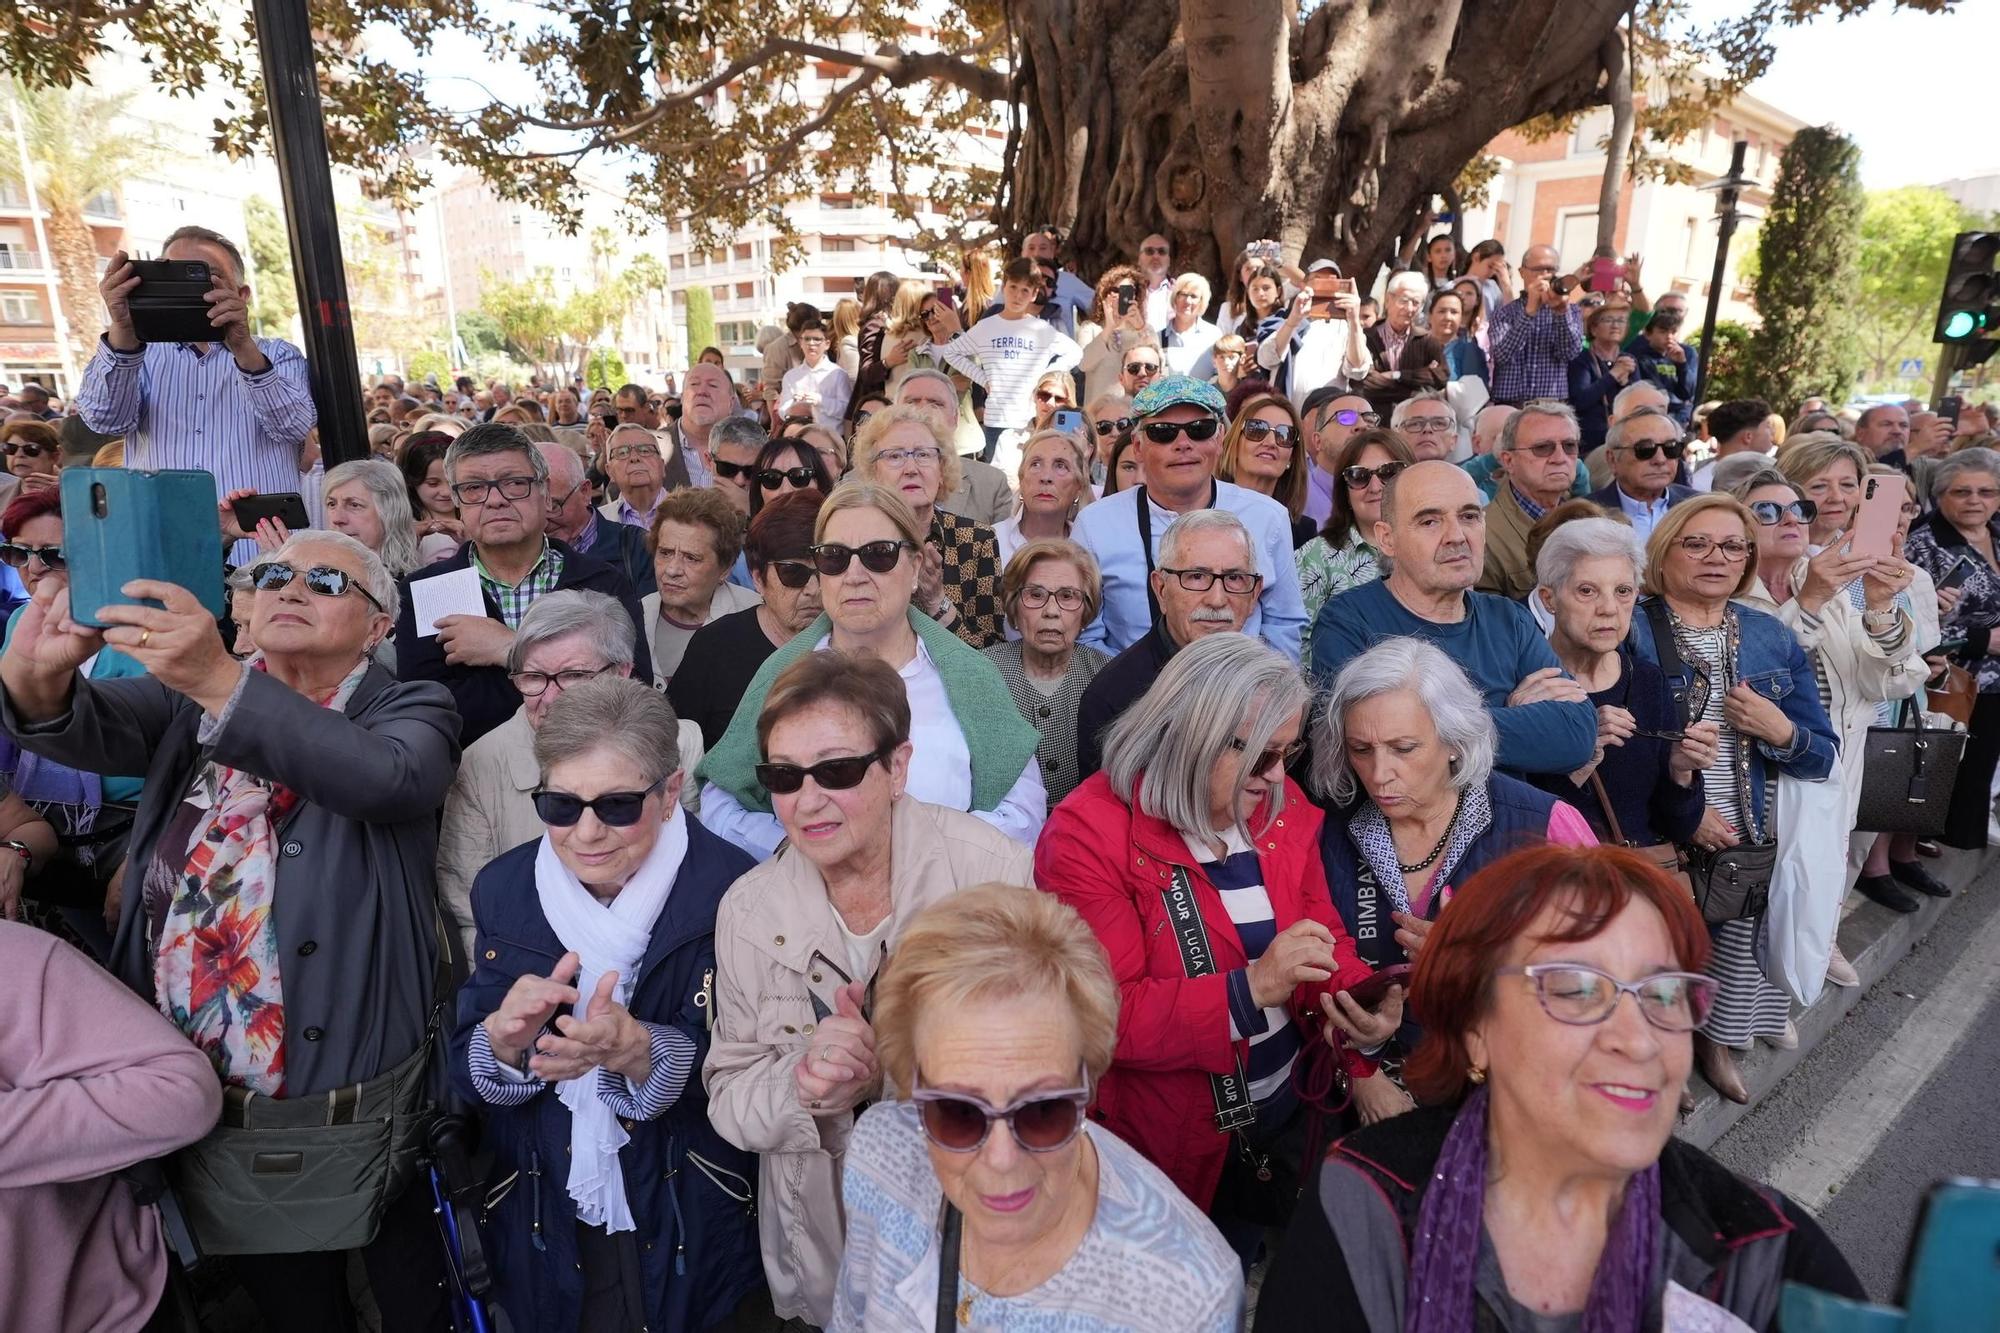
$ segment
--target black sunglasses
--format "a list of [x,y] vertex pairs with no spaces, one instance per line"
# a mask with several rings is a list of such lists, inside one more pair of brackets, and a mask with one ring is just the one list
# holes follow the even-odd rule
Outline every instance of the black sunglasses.
[[[804,466],[795,466],[788,469],[762,469],[757,471],[756,478],[763,490],[775,490],[787,482],[797,489],[804,489],[814,484],[816,480],[814,469]],[[718,472],[721,466],[718,462]]]
[[18,455],[36,459],[46,453],[54,454],[57,450],[39,444],[10,441],[0,445],[0,451],[10,457]]
[[721,480],[733,480],[738,477],[758,472],[755,464],[736,464],[718,458],[713,460],[713,472]]
[[351,590],[357,592],[379,611],[386,611],[386,607],[353,576],[335,566],[315,565],[301,572],[282,562],[270,561],[253,566],[251,578],[253,588],[262,591],[280,590],[290,585],[294,579],[303,575],[306,588],[317,595],[328,597],[341,597]]
[[548,826],[565,828],[577,824],[586,808],[593,812],[601,823],[609,827],[630,827],[641,818],[646,800],[667,782],[665,775],[644,790],[605,793],[588,800],[570,793],[541,789],[531,793],[537,816]]
[[753,768],[758,781],[769,793],[790,795],[800,790],[806,778],[810,777],[822,790],[848,790],[860,784],[865,778],[869,768],[890,752],[885,748],[867,754],[826,759],[809,766],[767,762],[758,764]]
[[1762,526],[1777,526],[1787,515],[1803,523],[1809,523],[1814,520],[1818,512],[1818,505],[1810,499],[1800,499],[1787,503],[1768,501],[1753,502],[1748,506],[1756,520]]
[[818,574],[813,564],[796,560],[772,560],[769,565],[782,585],[787,588],[795,590],[804,588]]
[[1342,469],[1340,476],[1352,490],[1364,490],[1377,478],[1385,483],[1400,473],[1407,465],[1400,461],[1393,460],[1373,468],[1355,465]]
[[858,556],[865,569],[875,574],[886,574],[896,567],[905,548],[915,550],[914,544],[898,539],[884,539],[852,547],[837,543],[824,543],[810,547],[809,552],[819,573],[824,576],[839,576],[847,570],[852,559]]
[[1133,419],[1129,417],[1121,417],[1114,420],[1098,420],[1093,423],[1095,431],[1099,436],[1106,436],[1130,429],[1133,424]]
[[0,543],[0,561],[15,569],[25,568],[31,559],[39,560],[47,570],[60,570],[66,568],[66,561],[60,546],[30,546],[12,542]]
[[1125,364],[1123,368],[1126,374],[1135,377],[1143,375],[1157,375],[1162,367],[1156,363],[1133,362]]
[[1687,448],[1686,441],[1674,440],[1656,444],[1648,442],[1636,443],[1627,446],[1634,457],[1642,461],[1650,460],[1658,453],[1664,453],[1668,459],[1679,460],[1685,453]]
[[1190,440],[1200,442],[1213,438],[1221,428],[1220,419],[1213,417],[1205,417],[1189,422],[1159,421],[1147,421],[1139,427],[1147,439],[1154,444],[1167,445],[1184,435]]

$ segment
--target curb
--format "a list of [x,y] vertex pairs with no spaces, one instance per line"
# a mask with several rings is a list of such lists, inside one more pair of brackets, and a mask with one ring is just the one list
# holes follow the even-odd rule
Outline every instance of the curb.
[[1800,1039],[1797,1050],[1783,1051],[1759,1040],[1750,1052],[1736,1052],[1736,1061],[1750,1096],[1749,1104],[1739,1105],[1720,1097],[1696,1071],[1689,1076],[1696,1093],[1696,1108],[1678,1121],[1675,1137],[1705,1150],[1754,1109],[1913,948],[1927,936],[1941,914],[1996,863],[1991,853],[1947,850],[1929,868],[1955,890],[1952,899],[1924,898],[1916,914],[1898,914],[1866,900],[1845,916],[1838,930],[1839,945],[1860,976],[1860,985],[1846,989],[1828,984],[1813,1007],[1794,1015]]

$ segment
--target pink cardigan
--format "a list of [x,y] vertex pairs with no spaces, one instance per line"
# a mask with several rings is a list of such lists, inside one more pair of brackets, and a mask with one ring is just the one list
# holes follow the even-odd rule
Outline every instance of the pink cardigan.
[[33,927],[0,920],[0,1187],[0,1271],[7,1294],[0,1301],[0,1333],[123,1333],[144,1327],[161,1298],[167,1264],[156,1212],[135,1204],[128,1184],[111,1173],[194,1142],[216,1124],[222,1092],[208,1060],[146,1003],[69,945]]

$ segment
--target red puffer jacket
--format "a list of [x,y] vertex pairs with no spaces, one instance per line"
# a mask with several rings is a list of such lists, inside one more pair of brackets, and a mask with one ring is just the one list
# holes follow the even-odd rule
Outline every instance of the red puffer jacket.
[[[1101,771],[1082,784],[1052,812],[1036,847],[1035,881],[1079,912],[1105,948],[1121,993],[1115,1060],[1097,1092],[1096,1114],[1105,1124],[1160,1168],[1199,1206],[1209,1207],[1223,1168],[1228,1137],[1216,1130],[1209,1074],[1227,1073],[1248,1056],[1248,1041],[1231,1042],[1225,974],[1250,962],[1217,891],[1175,828],[1119,801]],[[1318,849],[1322,812],[1288,779],[1285,808],[1255,842],[1278,932],[1306,916],[1330,928],[1335,938],[1335,977],[1297,990],[1291,1009],[1317,1041],[1320,993],[1350,987],[1370,974],[1332,907]],[[1219,970],[1206,978],[1187,979],[1162,892],[1177,865],[1187,871]],[[1372,1074],[1372,1063],[1350,1051],[1344,1056],[1351,1074]]]

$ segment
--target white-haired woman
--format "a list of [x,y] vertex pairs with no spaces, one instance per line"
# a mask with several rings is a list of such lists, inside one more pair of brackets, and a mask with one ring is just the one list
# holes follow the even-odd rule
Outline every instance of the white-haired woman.
[[[1456,886],[1497,857],[1533,841],[1592,846],[1597,840],[1582,815],[1556,797],[1493,770],[1496,734],[1482,696],[1458,665],[1437,646],[1412,638],[1391,638],[1352,659],[1338,672],[1314,722],[1311,785],[1328,809],[1319,839],[1324,879],[1347,934],[1355,938],[1362,962],[1375,969],[1412,962]],[[1357,1111],[1368,1122],[1409,1108],[1408,1095],[1386,1078],[1358,1078],[1352,1087]],[[1397,1039],[1407,1048],[1418,1034],[1407,1024]]]
[[377,554],[393,576],[400,577],[418,566],[417,544],[407,485],[395,464],[380,458],[346,462],[327,471],[321,487],[327,529],[347,534]]
[[[1357,1080],[1374,1070],[1362,1052],[1387,1039],[1402,1021],[1401,990],[1391,989],[1373,1013],[1342,992],[1369,975],[1330,904],[1317,843],[1321,816],[1285,774],[1286,763],[1299,752],[1310,694],[1296,664],[1242,633],[1218,633],[1181,648],[1148,691],[1110,728],[1102,767],[1052,813],[1036,851],[1036,882],[1077,909],[1104,945],[1124,999],[1117,1050],[1096,1102],[1105,1124],[1136,1147],[1213,1217],[1247,1260],[1254,1259],[1263,1226],[1284,1224],[1310,1133],[1292,1070],[1318,1042],[1349,1043],[1336,1057]],[[1230,1082],[1229,1107],[1218,1107],[1217,1074]]]
[[[1030,541],[1067,539],[1078,510],[1092,499],[1087,446],[1081,436],[1054,430],[1038,430],[1025,441],[1017,477],[1019,506],[1014,514],[993,527],[1000,569],[1004,571],[1014,554]],[[1005,632],[1007,638],[1019,638],[1018,630],[1010,625]]]
[[1700,774],[1714,762],[1719,736],[1714,724],[1699,721],[1684,727],[1665,676],[1655,664],[1637,659],[1626,642],[1645,570],[1644,546],[1630,525],[1606,518],[1584,518],[1560,525],[1547,537],[1536,562],[1537,595],[1554,621],[1549,640],[1563,669],[1589,691],[1598,716],[1597,749],[1592,763],[1572,773],[1536,775],[1532,783],[1584,814],[1598,840],[1645,848],[1688,841],[1699,823],[1705,800]]
[[1171,318],[1159,332],[1164,357],[1171,372],[1206,380],[1216,372],[1211,350],[1223,331],[1203,317],[1211,299],[1211,289],[1206,277],[1190,271],[1175,278],[1170,297]]

